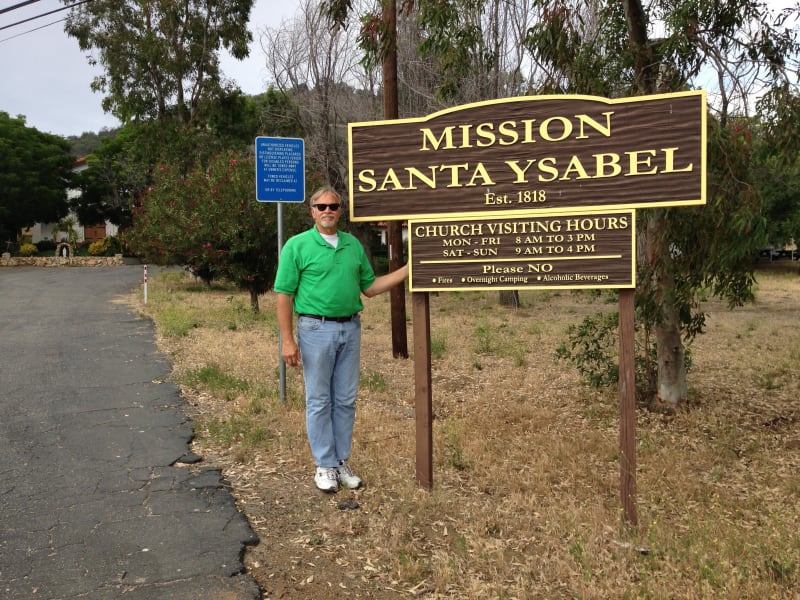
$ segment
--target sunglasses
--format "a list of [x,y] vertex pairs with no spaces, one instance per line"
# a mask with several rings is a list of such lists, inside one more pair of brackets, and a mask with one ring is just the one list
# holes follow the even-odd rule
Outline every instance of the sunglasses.
[[340,204],[338,203],[327,204],[323,203],[315,203],[317,204],[311,205],[319,211],[324,212],[327,208],[335,212],[340,208]]

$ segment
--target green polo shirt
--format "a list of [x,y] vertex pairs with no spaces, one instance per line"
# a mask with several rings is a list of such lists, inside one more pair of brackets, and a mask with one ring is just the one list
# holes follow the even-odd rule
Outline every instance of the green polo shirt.
[[299,314],[311,314],[332,317],[350,316],[362,310],[361,293],[372,285],[376,277],[360,242],[353,235],[338,230],[338,244],[336,248],[323,239],[317,229],[313,228],[290,238],[281,251],[274,287],[274,291],[294,296],[294,311]]

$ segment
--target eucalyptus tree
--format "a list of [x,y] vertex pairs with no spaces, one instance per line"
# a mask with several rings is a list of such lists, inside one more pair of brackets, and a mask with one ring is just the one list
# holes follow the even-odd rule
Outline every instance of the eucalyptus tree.
[[509,2],[501,0],[462,0],[447,2],[435,0],[419,0],[400,3],[396,40],[386,28],[380,2],[356,7],[350,0],[326,0],[325,5],[330,19],[340,24],[357,12],[361,23],[359,41],[364,53],[364,64],[377,65],[391,51],[397,51],[401,102],[401,116],[421,116],[457,104],[522,95],[529,92],[535,69],[523,43],[536,15],[532,0]]
[[163,123],[174,118],[185,124],[200,121],[206,108],[222,94],[225,85],[219,64],[219,52],[225,47],[237,60],[247,57],[252,36],[248,29],[248,21],[254,0],[96,0],[86,3],[63,2],[72,6],[65,28],[67,33],[78,40],[81,50],[88,52],[89,63],[101,65],[103,72],[92,83],[92,89],[106,94],[102,101],[103,109],[114,114],[123,124],[133,120],[156,120]]
[[531,30],[526,46],[549,73],[541,88],[547,92],[599,94],[612,97],[678,91],[697,86],[709,90],[710,107],[709,124],[708,203],[705,207],[645,210],[642,262],[636,303],[644,328],[655,337],[656,370],[653,398],[658,405],[673,408],[687,397],[685,341],[690,341],[704,327],[705,315],[698,304],[702,290],[709,290],[735,306],[752,299],[754,276],[753,258],[766,237],[763,210],[763,187],[759,181],[751,142],[756,95],[763,93],[761,121],[774,121],[772,132],[776,145],[797,153],[797,27],[788,26],[791,13],[774,14],[756,0],[699,3],[680,0],[659,0],[645,6],[638,0],[583,5],[562,0],[539,2],[540,24]]
[[65,27],[66,32],[77,40],[89,62],[101,66],[102,72],[91,84],[92,89],[104,94],[101,106],[121,121],[122,127],[87,158],[89,169],[82,176],[83,197],[76,203],[76,209],[87,215],[104,216],[123,226],[130,225],[130,211],[154,177],[154,169],[159,162],[176,163],[184,173],[227,148],[242,143],[237,140],[236,125],[221,117],[221,113],[241,116],[244,102],[239,91],[225,81],[219,65],[219,55],[224,47],[238,60],[248,55],[252,36],[247,27],[253,0],[95,0],[76,4],[65,0],[71,8]]

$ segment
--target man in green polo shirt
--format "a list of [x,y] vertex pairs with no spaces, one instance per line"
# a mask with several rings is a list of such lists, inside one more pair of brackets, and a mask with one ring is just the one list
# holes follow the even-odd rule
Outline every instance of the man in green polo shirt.
[[[277,315],[282,345],[282,359],[290,366],[302,365],[306,391],[306,423],[309,442],[315,462],[315,484],[321,491],[336,492],[340,484],[351,489],[359,488],[364,484],[349,465],[352,435],[359,378],[361,294],[371,297],[387,291],[408,277],[408,265],[386,275],[376,277],[360,242],[350,234],[336,229],[342,210],[341,196],[333,188],[326,186],[316,191],[309,199],[314,227],[289,239],[282,249],[274,289],[277,294]],[[297,313],[297,340],[294,335],[293,313]]]

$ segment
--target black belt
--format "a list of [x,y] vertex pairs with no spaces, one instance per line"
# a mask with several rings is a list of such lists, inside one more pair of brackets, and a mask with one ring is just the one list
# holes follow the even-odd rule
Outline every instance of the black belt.
[[308,314],[298,314],[298,317],[305,317],[309,318],[323,321],[346,322],[350,322],[354,317],[358,316],[357,312],[356,314],[344,317],[330,317],[318,315]]

